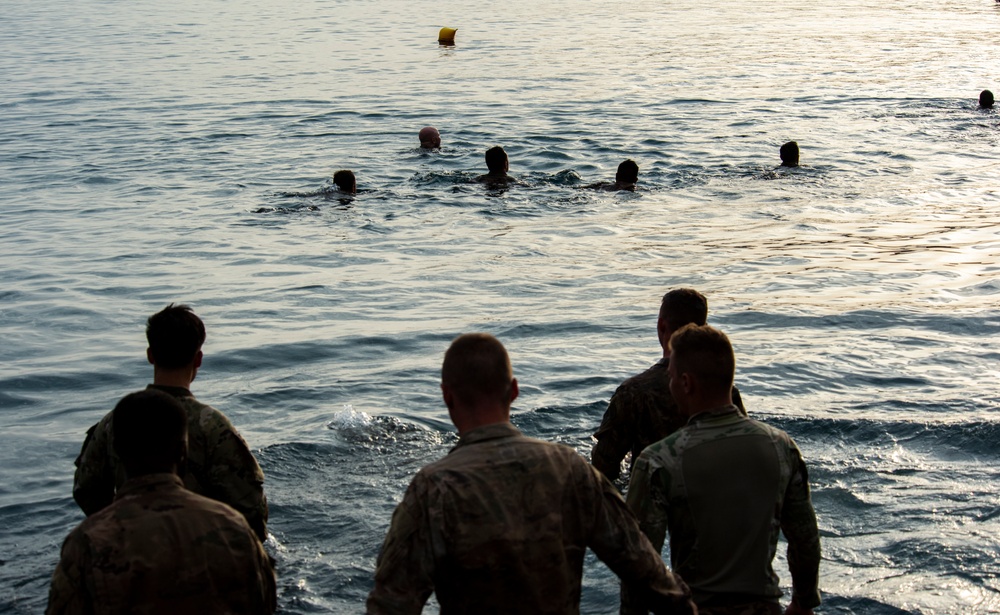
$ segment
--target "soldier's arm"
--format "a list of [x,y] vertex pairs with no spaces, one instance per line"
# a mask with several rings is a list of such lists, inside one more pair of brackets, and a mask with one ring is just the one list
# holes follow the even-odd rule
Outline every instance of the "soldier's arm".
[[264,475],[257,461],[244,440],[225,416],[217,412],[209,419],[216,424],[210,428],[210,439],[214,445],[206,462],[206,469],[210,483],[208,487],[210,496],[232,507],[243,514],[250,526],[261,541],[267,540],[266,524],[268,517],[268,507],[263,488]]
[[[615,488],[605,477],[595,474],[599,496],[597,520],[589,547],[622,581],[622,613],[647,613],[650,609],[655,613],[696,613],[690,599],[690,592],[684,583],[666,567],[655,544],[643,532],[638,522]],[[631,497],[634,476],[629,491]]]
[[603,473],[609,480],[613,481],[619,477],[622,461],[632,446],[633,439],[632,426],[626,413],[623,409],[623,397],[617,390],[610,401],[599,428],[594,436],[597,440],[591,452],[591,458],[593,466]]
[[45,615],[90,615],[94,612],[92,598],[88,596],[84,572],[89,569],[89,550],[82,536],[73,533],[68,536],[63,545],[60,559],[52,578]]
[[91,515],[103,509],[113,501],[115,493],[115,472],[109,456],[110,443],[105,423],[103,420],[89,429],[79,454],[75,461],[76,470],[74,475],[73,498],[87,516]]
[[403,615],[420,613],[433,590],[434,557],[431,541],[427,507],[418,475],[410,485],[403,500],[397,507],[377,561],[374,587],[367,599],[366,610],[367,615]]
[[818,575],[821,556],[820,542],[816,517],[811,501],[806,467],[797,448],[793,447],[793,473],[784,498],[781,520],[781,528],[788,542],[787,557],[793,584],[793,602],[798,608],[807,611],[820,604],[820,596],[818,586]]

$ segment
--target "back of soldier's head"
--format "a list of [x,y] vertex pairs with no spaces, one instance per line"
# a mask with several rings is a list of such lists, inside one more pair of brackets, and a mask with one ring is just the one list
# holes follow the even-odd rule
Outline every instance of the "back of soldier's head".
[[128,477],[168,471],[182,461],[186,450],[187,432],[187,419],[185,410],[178,400],[169,394],[151,388],[128,395],[118,402],[112,414],[113,448],[124,466]]
[[146,334],[153,361],[156,366],[168,369],[180,368],[190,364],[204,343],[206,336],[204,324],[189,306],[170,304],[167,308],[151,316],[147,321]]
[[463,334],[456,338],[445,353],[442,369],[442,384],[448,387],[463,404],[471,405],[481,401],[509,402],[509,393],[513,375],[510,359],[504,346],[494,336],[484,333]]
[[799,148],[796,141],[790,141],[782,145],[779,150],[779,155],[783,166],[794,167],[799,165]]
[[706,389],[717,394],[724,394],[731,391],[734,379],[735,361],[732,346],[727,336],[719,330],[707,325],[688,324],[682,327],[673,334],[670,340],[670,360],[672,368],[679,374],[686,373],[692,374]]
[[658,318],[664,319],[669,329],[674,331],[687,324],[705,325],[707,321],[707,315],[708,311],[707,300],[700,292],[690,288],[679,288],[667,292],[662,299]]
[[485,161],[490,172],[501,172],[506,171],[508,163],[508,158],[504,149],[498,145],[487,150],[485,154]]
[[994,94],[989,90],[983,90],[980,95],[979,99],[980,107],[985,108],[989,108],[993,107],[995,101],[994,98]]
[[343,191],[352,193],[356,191],[356,177],[352,170],[339,170],[334,173],[333,178],[334,183]]
[[616,181],[624,183],[637,183],[639,168],[636,162],[630,159],[627,159],[618,166],[616,177]]

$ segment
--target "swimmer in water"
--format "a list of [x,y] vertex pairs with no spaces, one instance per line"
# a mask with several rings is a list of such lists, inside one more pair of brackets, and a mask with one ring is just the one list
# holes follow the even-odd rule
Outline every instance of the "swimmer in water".
[[799,148],[796,141],[789,141],[780,147],[779,153],[781,160],[781,166],[788,167],[799,167]]
[[995,102],[993,93],[989,90],[984,90],[980,93],[979,100],[979,104],[980,108],[985,109],[993,108]]
[[637,181],[639,168],[636,162],[628,158],[618,166],[614,183],[600,182],[585,186],[584,188],[605,191],[635,191]]
[[499,146],[495,146],[486,151],[485,158],[489,172],[476,178],[476,182],[482,183],[493,186],[506,186],[515,180],[507,174],[509,167],[509,162],[508,157],[504,149]]
[[333,180],[336,186],[343,192],[350,194],[354,194],[357,192],[356,185],[356,178],[353,172],[349,170],[339,170],[333,174]]
[[419,135],[420,146],[424,149],[437,149],[441,147],[441,139],[439,131],[435,128],[431,126],[426,126],[420,130]]

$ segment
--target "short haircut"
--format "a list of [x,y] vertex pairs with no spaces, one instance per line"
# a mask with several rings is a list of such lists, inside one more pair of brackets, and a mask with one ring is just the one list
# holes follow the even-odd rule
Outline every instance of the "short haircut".
[[674,331],[688,324],[705,325],[707,321],[708,306],[706,298],[699,292],[690,288],[672,289],[663,296],[658,316],[666,321],[668,329]]
[[799,148],[796,141],[789,141],[782,145],[779,150],[779,154],[783,166],[798,166],[799,160]]
[[187,416],[183,407],[177,399],[167,393],[154,389],[147,389],[142,391],[131,393],[118,402],[112,414],[112,446],[129,475],[138,475],[163,470],[173,464],[179,463],[183,457],[187,433]]
[[506,152],[501,146],[494,146],[486,151],[485,158],[487,166],[490,172],[498,172],[505,171],[505,167],[508,159]]
[[988,108],[993,107],[995,101],[993,93],[989,90],[983,90],[979,96],[979,100],[980,106],[984,108]]
[[163,368],[174,369],[186,366],[191,362],[204,343],[206,336],[205,325],[189,306],[170,304],[163,310],[149,317],[146,328],[146,335],[155,365]]
[[618,166],[616,177],[617,181],[629,183],[637,183],[639,168],[636,162],[630,159],[627,159]]
[[670,361],[677,374],[687,373],[693,375],[701,385],[711,392],[721,394],[730,392],[733,386],[735,367],[735,359],[732,346],[727,336],[721,331],[710,326],[689,324],[681,328],[672,335],[669,345],[671,353]]
[[334,183],[342,190],[347,191],[353,191],[356,187],[356,178],[354,174],[351,170],[339,170],[334,173],[333,178]]
[[507,352],[501,342],[491,335],[483,333],[473,333],[460,335],[451,344],[445,354],[442,369],[442,383],[450,389],[463,404],[473,404],[479,401],[507,401],[513,376],[511,363]]

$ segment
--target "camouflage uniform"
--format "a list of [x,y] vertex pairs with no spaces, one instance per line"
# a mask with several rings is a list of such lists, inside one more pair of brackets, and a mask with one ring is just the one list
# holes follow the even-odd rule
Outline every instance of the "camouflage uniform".
[[373,588],[367,602],[368,614],[418,614],[433,591],[444,615],[459,613],[507,613],[562,614],[579,613],[582,568],[588,545],[615,573],[643,588],[646,598],[657,603],[658,612],[691,613],[686,587],[667,568],[640,530],[617,490],[571,448],[525,437],[508,422],[468,430],[448,456],[422,469],[414,478],[395,512],[379,558]]
[[[263,473],[246,443],[226,417],[219,411],[196,400],[187,388],[150,385],[148,387],[166,392],[179,400],[188,415],[188,452],[185,465],[180,472],[186,488],[197,493],[222,502],[241,512],[262,541],[266,539],[267,501],[263,491]],[[77,468],[74,479],[73,497],[86,515],[92,515],[110,504],[116,491],[125,481],[124,470],[112,447],[112,413],[108,413],[101,421],[90,429],[76,462]]]
[[[794,596],[800,607],[811,608],[819,604],[818,577],[820,546],[816,520],[810,497],[807,470],[795,443],[785,432],[742,416],[734,405],[695,415],[684,428],[646,449],[637,460],[629,487],[627,501],[653,545],[660,548],[669,529],[672,568],[690,585],[696,603],[714,613],[767,613],[766,607],[773,611],[781,594],[778,577],[771,566],[781,529],[788,542],[787,557],[792,577]],[[625,591],[623,595],[623,613],[644,612]]]
[[183,489],[181,480],[174,474],[150,474],[125,482],[110,506],[84,520],[65,540],[59,564],[53,576],[46,614],[143,615],[178,615],[188,613],[252,614],[273,614],[276,604],[274,571],[270,560],[244,518],[230,507]]
[[[593,465],[612,481],[618,478],[622,460],[631,451],[630,471],[641,453],[646,447],[677,431],[686,423],[687,417],[681,415],[669,389],[668,358],[663,358],[647,370],[628,379],[619,386],[612,397],[598,430],[594,435],[597,440],[591,455]],[[734,402],[746,415],[739,392],[734,386],[732,393]]]

